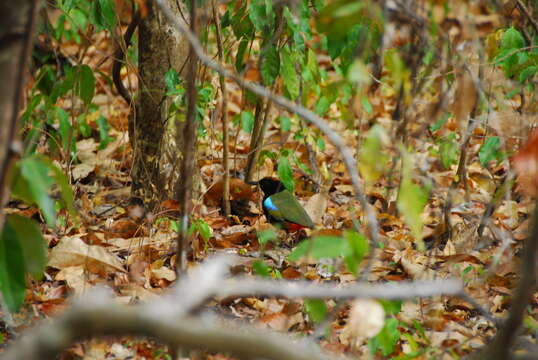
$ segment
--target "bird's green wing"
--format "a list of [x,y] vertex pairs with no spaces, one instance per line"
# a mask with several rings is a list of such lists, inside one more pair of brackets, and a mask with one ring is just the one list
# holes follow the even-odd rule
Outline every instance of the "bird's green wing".
[[313,222],[308,214],[293,194],[286,190],[273,194],[270,198],[272,202],[278,209],[278,216],[274,216],[277,218],[279,217],[284,219],[287,221],[295,223],[305,227],[313,228],[314,226]]

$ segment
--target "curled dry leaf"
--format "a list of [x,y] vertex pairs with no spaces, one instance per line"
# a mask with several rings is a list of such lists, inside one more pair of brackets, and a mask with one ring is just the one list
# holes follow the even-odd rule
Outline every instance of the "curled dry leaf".
[[82,241],[79,237],[63,237],[57,246],[51,250],[48,265],[60,269],[76,266],[82,266],[89,271],[94,273],[103,274],[110,272],[117,271],[126,272],[120,259],[116,256],[107,251],[104,247],[93,245],[88,245]]
[[318,224],[321,222],[322,218],[326,211],[328,202],[328,193],[317,193],[312,196],[307,202],[304,207],[304,208],[312,220],[314,224]]

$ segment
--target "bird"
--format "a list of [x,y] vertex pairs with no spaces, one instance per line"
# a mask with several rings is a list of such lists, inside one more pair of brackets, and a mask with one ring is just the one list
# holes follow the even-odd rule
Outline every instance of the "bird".
[[280,180],[269,177],[265,177],[258,181],[248,182],[252,185],[258,185],[264,193],[262,204],[263,211],[268,221],[273,224],[280,226],[289,232],[294,232],[304,228],[313,228],[314,226],[312,219],[292,193],[288,191]]

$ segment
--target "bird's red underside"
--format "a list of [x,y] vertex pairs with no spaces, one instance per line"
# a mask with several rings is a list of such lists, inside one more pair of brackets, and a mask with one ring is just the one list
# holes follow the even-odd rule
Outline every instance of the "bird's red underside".
[[292,232],[297,231],[303,229],[307,228],[306,227],[298,224],[287,222],[286,221],[285,226],[286,230]]

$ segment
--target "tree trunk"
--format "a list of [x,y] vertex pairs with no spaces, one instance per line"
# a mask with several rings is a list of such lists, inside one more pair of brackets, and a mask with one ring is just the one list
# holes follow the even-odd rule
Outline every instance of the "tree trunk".
[[[140,22],[138,47],[139,55],[139,96],[135,114],[130,118],[129,131],[133,151],[132,186],[132,195],[140,198],[147,204],[155,205],[155,200],[160,200],[166,195],[170,196],[170,189],[164,188],[168,183],[168,176],[163,174],[161,166],[168,113],[169,103],[166,98],[166,91],[164,79],[165,74],[171,67],[179,72],[182,68],[186,60],[188,52],[188,45],[183,36],[172,26],[168,22],[152,1],[146,3],[147,7],[147,16]],[[182,3],[170,0],[168,5],[178,17],[184,17],[186,13],[182,7]],[[181,129],[177,129],[179,136],[175,137],[177,151],[181,152],[183,139]]]
[[[2,208],[9,194],[8,187],[8,173],[15,149],[13,145],[13,140],[16,134],[17,124],[21,102],[21,97],[24,84],[24,74],[31,47],[37,4],[37,0],[22,0],[17,2],[9,1],[0,1],[0,79],[2,86],[0,86],[0,167],[0,209]],[[4,219],[2,210],[0,213],[0,229],[2,228]]]

